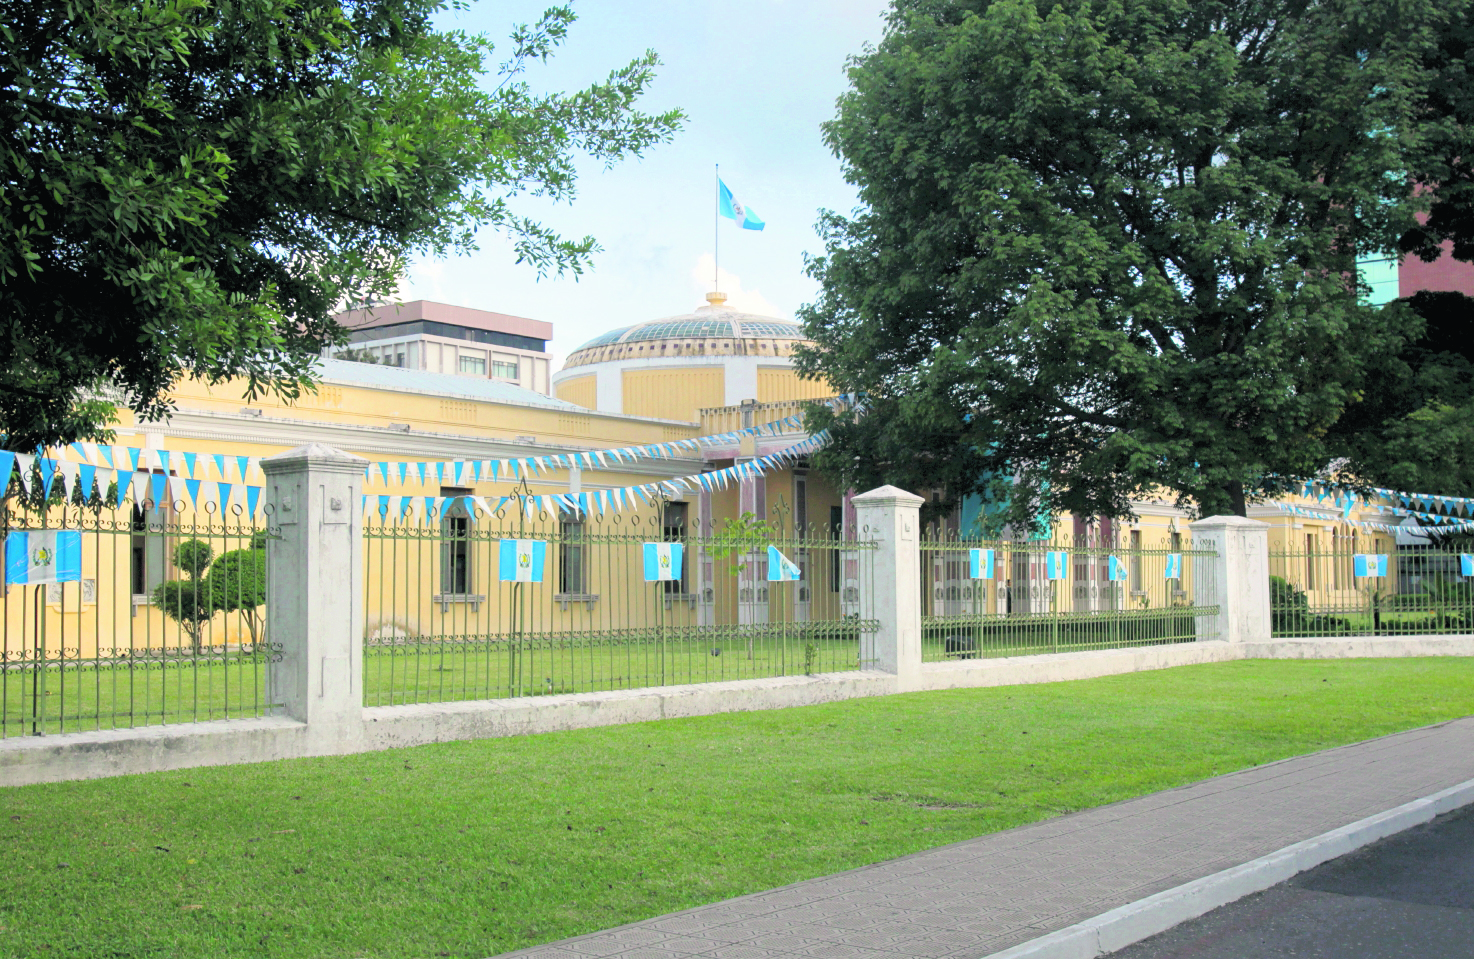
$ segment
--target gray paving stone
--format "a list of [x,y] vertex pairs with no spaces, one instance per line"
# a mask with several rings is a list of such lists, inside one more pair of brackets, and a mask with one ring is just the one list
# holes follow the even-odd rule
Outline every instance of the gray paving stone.
[[519,959],[645,959],[691,957],[706,959],[977,959],[1133,901],[1259,857],[1276,850],[1474,778],[1474,717],[1224,775],[1185,787],[1073,814],[894,860],[507,955]]

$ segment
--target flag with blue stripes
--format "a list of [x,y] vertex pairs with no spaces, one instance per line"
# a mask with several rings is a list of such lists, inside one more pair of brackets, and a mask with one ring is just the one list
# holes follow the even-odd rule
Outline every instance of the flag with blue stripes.
[[719,210],[721,215],[734,220],[742,229],[761,231],[766,223],[754,213],[751,209],[746,207],[739,201],[728,187],[719,178]]
[[991,549],[970,549],[970,579],[993,579],[995,574],[995,551]]
[[1127,565],[1121,559],[1111,554],[1108,558],[1108,577],[1109,581],[1125,581],[1128,577]]
[[1388,554],[1356,554],[1354,558],[1354,576],[1358,578],[1383,577],[1387,575],[1388,569]]
[[1474,554],[1461,554],[1460,558],[1462,575],[1466,577],[1474,577]]
[[1168,553],[1166,558],[1165,571],[1165,579],[1178,579],[1182,578],[1182,553]]
[[769,545],[768,550],[768,573],[767,580],[772,581],[797,581],[801,579],[801,571],[797,564],[785,557],[776,547]]
[[499,545],[499,580],[506,582],[542,582],[545,566],[547,543],[543,541],[518,539],[514,540],[502,539]]
[[644,566],[644,580],[649,581],[680,580],[683,557],[683,544],[668,542],[648,542],[643,544]]
[[1045,553],[1046,563],[1046,576],[1048,580],[1061,580],[1067,578],[1068,558],[1068,552],[1062,551],[1049,551]]
[[81,531],[34,530],[7,533],[5,545],[5,584],[43,584],[80,581],[81,577]]

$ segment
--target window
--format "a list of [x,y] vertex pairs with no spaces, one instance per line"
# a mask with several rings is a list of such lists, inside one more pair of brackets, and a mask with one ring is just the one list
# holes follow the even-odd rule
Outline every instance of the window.
[[588,592],[585,546],[583,542],[584,523],[578,513],[561,513],[560,518],[560,540],[558,552],[559,564],[559,593],[581,595]]
[[[687,503],[671,502],[665,505],[663,517],[663,540],[667,542],[685,542],[687,535]],[[687,583],[688,568],[692,557],[686,556],[681,565],[679,579],[663,581],[664,592],[668,594],[688,594]]]
[[842,539],[843,516],[843,510],[841,506],[830,506],[829,537],[835,544],[830,550],[830,592],[836,593],[840,592],[841,584],[841,551],[837,543]]
[[492,364],[492,376],[496,378],[515,380],[519,379],[519,365],[517,360],[507,361],[495,360]]
[[1311,533],[1306,533],[1306,574],[1305,587],[1307,591],[1315,589],[1315,535]]
[[468,374],[485,375],[486,371],[486,361],[484,357],[465,355],[463,354],[459,356],[458,365],[459,372]]
[[[441,591],[442,595],[465,596],[471,593],[472,580],[471,561],[471,527],[470,518],[463,505],[458,503],[445,509],[441,519]],[[473,493],[472,489],[455,487],[440,487],[441,497],[467,496]]]
[[1134,593],[1143,592],[1142,559],[1140,552],[1142,539],[1140,530],[1131,530],[1129,540],[1131,553],[1129,570],[1130,582],[1130,590]]
[[[165,580],[169,565],[169,538],[165,530],[169,521],[166,506],[162,505],[151,511],[146,511],[141,505],[132,506],[130,546],[130,584],[132,594],[136,597],[144,597]],[[150,531],[150,523],[154,524],[154,530]]]

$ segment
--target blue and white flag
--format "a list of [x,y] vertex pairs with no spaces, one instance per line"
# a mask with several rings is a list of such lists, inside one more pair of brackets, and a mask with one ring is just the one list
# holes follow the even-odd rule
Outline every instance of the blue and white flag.
[[1108,558],[1108,577],[1109,581],[1125,581],[1128,577],[1128,571],[1127,564],[1116,556],[1110,555]]
[[991,549],[970,549],[970,579],[993,579],[995,574],[995,551]]
[[1048,580],[1061,580],[1067,578],[1068,558],[1068,552],[1062,551],[1049,551],[1045,553],[1046,565],[1046,575]]
[[761,220],[755,213],[737,200],[729,188],[719,178],[719,208],[721,215],[733,219],[742,229],[761,231],[765,225],[765,221]]
[[1182,553],[1169,553],[1166,558],[1165,571],[1165,579],[1178,579],[1182,578]]
[[81,531],[52,531],[11,532],[7,534],[5,546],[6,584],[43,584],[80,581],[81,575]]
[[1474,577],[1474,554],[1460,554],[1462,576],[1467,577]]
[[668,542],[648,542],[643,544],[644,566],[644,577],[645,581],[680,580],[683,557],[683,544]]
[[1388,554],[1356,554],[1354,558],[1354,576],[1358,578],[1373,577],[1383,577],[1387,575],[1388,569]]
[[777,548],[770,545],[768,549],[768,573],[767,580],[772,581],[797,581],[801,579],[801,570],[797,565],[781,553]]
[[499,580],[506,582],[542,582],[544,573],[547,543],[543,541],[533,540],[512,540],[502,539],[499,548]]

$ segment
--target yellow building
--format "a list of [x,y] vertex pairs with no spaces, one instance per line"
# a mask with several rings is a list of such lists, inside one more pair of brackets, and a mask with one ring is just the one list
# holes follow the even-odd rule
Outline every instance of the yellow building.
[[[808,438],[797,426],[748,431],[792,416],[826,388],[796,376],[791,356],[803,333],[795,323],[728,310],[720,293],[692,314],[617,329],[582,346],[552,378],[553,396],[497,379],[325,359],[317,392],[294,403],[242,399],[244,384],[184,382],[172,394],[176,412],[164,423],[137,423],[124,411],[114,449],[148,450],[141,473],[172,476],[170,492],[122,510],[74,517],[89,534],[81,583],[7,591],[0,652],[13,659],[38,643],[92,657],[109,651],[251,644],[260,628],[247,605],[209,620],[200,636],[151,602],[160,583],[189,578],[175,561],[180,542],[207,539],[217,554],[248,549],[271,517],[253,513],[244,488],[264,484],[263,476],[211,465],[213,458],[263,457],[314,442],[378,463],[541,462],[539,469],[491,473],[407,469],[404,481],[372,470],[366,482],[366,641],[390,649],[422,638],[480,643],[530,633],[564,639],[629,630],[839,622],[857,611],[860,570],[850,498],[811,470],[801,455],[766,462]],[[972,582],[962,550],[933,550],[922,559],[928,615],[1103,611],[1166,606],[1188,599],[1191,568],[1170,582],[1152,562],[1192,548],[1190,516],[1164,499],[1135,503],[1137,518],[1128,522],[1061,516],[1048,543],[1003,555],[990,585]],[[1270,523],[1277,572],[1319,604],[1360,602],[1349,555],[1391,551],[1394,537],[1357,531],[1359,521],[1396,522],[1379,507],[1336,508],[1299,496],[1294,516],[1271,504],[1250,511]],[[536,538],[550,543],[546,587],[551,602],[529,607],[496,578],[497,546],[505,538]],[[769,583],[767,553],[752,549],[725,550],[708,542],[745,514],[766,524],[759,538],[776,542],[801,573],[794,583]],[[679,580],[649,588],[640,577],[642,543],[672,540],[694,543]],[[618,511],[596,494],[730,471],[756,462],[765,466],[715,485],[695,480],[629,498]],[[227,483],[232,489],[229,508],[195,507],[187,483]],[[683,443],[657,456],[620,456],[578,465],[581,452]],[[583,510],[541,499],[530,513],[505,499],[512,496],[597,495]],[[1045,567],[1048,548],[1071,553],[1069,577],[1052,586]],[[964,510],[933,530],[939,540],[971,538]],[[1121,581],[1108,576],[1110,550],[1158,554],[1132,560]]]
[[826,383],[800,379],[793,370],[793,349],[805,340],[800,326],[790,321],[737,311],[727,306],[724,293],[707,294],[708,305],[686,314],[658,319],[610,331],[587,342],[570,354],[562,370],[553,377],[553,395],[589,409],[608,413],[696,421],[701,409],[737,405],[745,402],[776,403],[833,395]]

